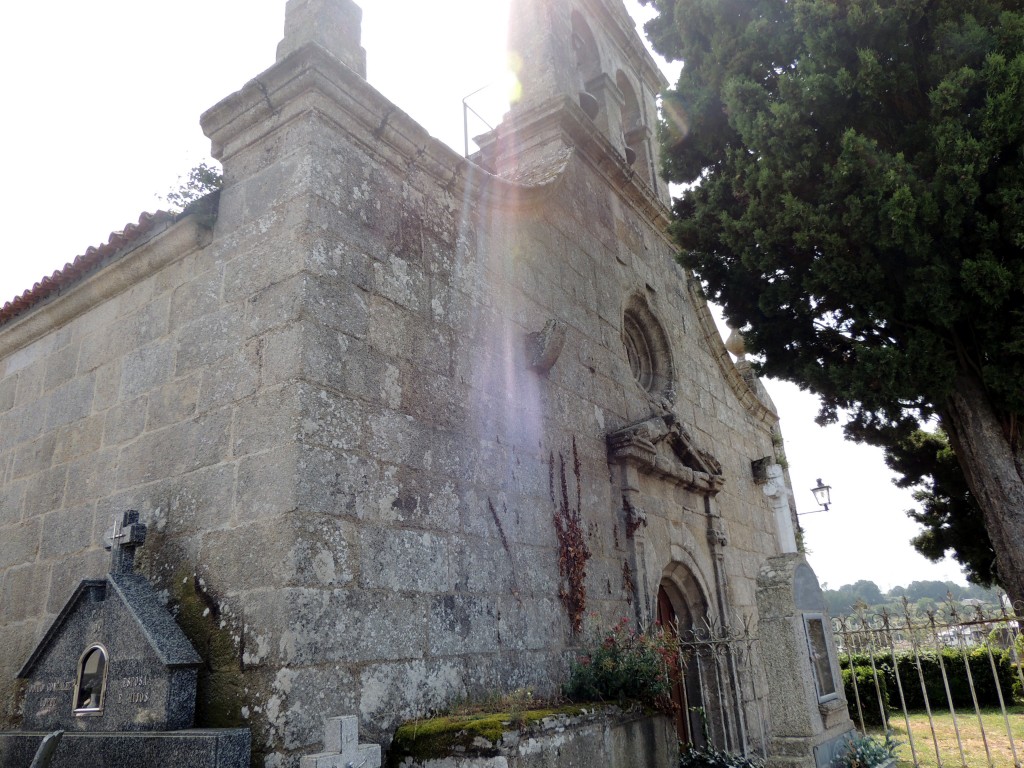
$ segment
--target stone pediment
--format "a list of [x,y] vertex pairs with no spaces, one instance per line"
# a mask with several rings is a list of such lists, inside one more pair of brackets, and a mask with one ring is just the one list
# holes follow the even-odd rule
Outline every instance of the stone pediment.
[[27,678],[47,651],[62,633],[63,628],[83,603],[92,604],[102,603],[112,595],[122,603],[159,662],[166,667],[199,667],[201,659],[146,579],[139,574],[110,574],[106,579],[91,579],[82,581],[56,618],[18,674],[18,678]]
[[706,495],[715,495],[721,490],[725,481],[720,463],[709,453],[696,447],[686,429],[672,412],[653,415],[647,419],[627,427],[612,432],[607,435],[609,462],[617,464],[626,464],[636,467],[639,471],[665,479]]
[[[111,573],[103,580],[83,580],[17,676],[27,681],[24,711],[26,728],[39,730],[102,731],[169,730],[188,728],[192,726],[197,672],[201,659],[144,577],[133,573]],[[87,658],[95,654],[94,670],[81,668]],[[96,695],[91,701],[83,694],[87,689]]]

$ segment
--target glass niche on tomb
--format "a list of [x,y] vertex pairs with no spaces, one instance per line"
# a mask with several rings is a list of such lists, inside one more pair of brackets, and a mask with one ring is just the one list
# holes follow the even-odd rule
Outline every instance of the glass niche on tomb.
[[105,694],[107,666],[107,651],[102,645],[96,644],[91,646],[83,653],[78,665],[74,693],[74,713],[80,716],[97,715],[102,714]]

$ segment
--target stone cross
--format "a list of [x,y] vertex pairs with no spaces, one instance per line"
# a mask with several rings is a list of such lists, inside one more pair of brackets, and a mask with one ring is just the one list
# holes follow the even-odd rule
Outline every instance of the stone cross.
[[301,757],[300,768],[380,768],[382,761],[381,746],[373,744],[360,744],[358,738],[358,718],[351,716],[329,718],[325,726],[325,752]]
[[125,511],[120,520],[114,514],[112,527],[105,532],[104,543],[105,549],[111,551],[111,573],[129,573],[133,571],[135,549],[143,545],[146,537],[147,529],[146,525],[139,522],[139,513],[134,510]]

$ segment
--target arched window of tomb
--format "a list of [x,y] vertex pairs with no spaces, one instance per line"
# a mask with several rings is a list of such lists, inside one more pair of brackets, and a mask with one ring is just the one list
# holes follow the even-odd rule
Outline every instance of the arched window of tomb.
[[107,651],[102,645],[96,644],[86,649],[80,658],[77,671],[74,694],[74,714],[79,715],[97,715],[102,714],[105,694],[107,671]]

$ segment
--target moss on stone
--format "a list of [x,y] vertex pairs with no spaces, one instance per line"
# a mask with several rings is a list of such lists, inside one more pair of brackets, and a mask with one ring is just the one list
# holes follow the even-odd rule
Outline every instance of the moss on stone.
[[451,755],[463,753],[486,757],[496,755],[504,733],[511,731],[526,731],[551,716],[577,716],[593,710],[577,705],[538,709],[517,712],[510,711],[464,715],[453,715],[410,721],[400,726],[395,733],[388,755],[388,767],[395,768],[408,756],[416,760],[439,759]]
[[221,627],[216,601],[197,584],[194,575],[178,574],[172,584],[172,600],[175,607],[177,622],[203,660],[198,672],[195,723],[197,727],[216,728],[243,727],[247,725],[242,716],[244,682],[238,650],[229,630]]
[[0,730],[17,730],[21,728],[24,714],[23,709],[29,681],[22,679],[0,682]]

